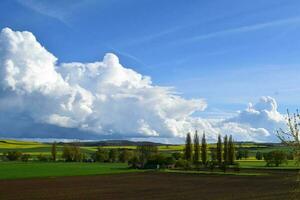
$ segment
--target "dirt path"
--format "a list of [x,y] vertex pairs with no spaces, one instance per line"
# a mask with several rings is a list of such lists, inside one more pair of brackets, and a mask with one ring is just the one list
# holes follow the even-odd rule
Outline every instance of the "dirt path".
[[284,199],[290,199],[291,192],[294,184],[290,176],[269,176],[265,177],[227,176],[222,176],[183,174],[156,173],[142,173],[111,175],[72,177],[67,177],[19,180],[4,180],[0,181],[0,199],[10,200],[11,199],[87,199],[85,200],[99,199],[103,200],[110,199],[118,199],[127,200],[131,199],[152,200],[158,199],[161,200],[168,199],[172,200],[183,199],[201,199],[205,200],[232,199],[257,199],[269,200]]

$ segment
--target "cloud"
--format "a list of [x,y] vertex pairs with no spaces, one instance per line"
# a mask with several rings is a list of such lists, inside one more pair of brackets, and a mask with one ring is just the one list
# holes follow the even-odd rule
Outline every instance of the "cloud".
[[276,100],[274,98],[266,96],[261,98],[256,104],[249,103],[248,108],[238,113],[238,115],[222,121],[216,124],[223,133],[232,134],[234,135],[236,139],[240,140],[271,141],[276,141],[277,139],[275,135],[276,130],[281,127],[285,127],[285,117],[277,111],[278,107]]
[[205,130],[210,141],[216,140],[218,134],[232,134],[236,140],[267,141],[275,141],[274,131],[280,127],[284,127],[285,123],[284,116],[279,113],[275,99],[268,97],[262,97],[257,104],[249,104],[248,108],[240,112],[236,116],[225,119],[205,119],[193,116],[195,112],[205,110],[207,103],[202,99],[186,99],[179,96],[173,88],[159,86],[152,84],[150,77],[142,75],[131,69],[123,67],[116,55],[109,53],[104,56],[103,60],[90,63],[73,62],[69,63],[59,63],[57,58],[43,47],[36,39],[32,33],[24,31],[20,32],[5,28],[0,34],[0,137],[37,138],[77,138],[82,139],[123,138],[143,138],[155,141],[182,141],[186,133]]
[[[181,40],[179,44],[183,44],[196,42],[198,41],[210,39],[229,35],[248,32],[261,30],[263,29],[292,24],[298,24],[300,21],[300,17],[292,17],[294,18],[289,18],[276,20],[263,23],[254,24],[250,25],[242,26],[234,28],[228,29],[223,30],[215,32],[204,34],[189,38]],[[178,40],[177,43],[178,44]]]
[[[197,127],[205,130],[210,124],[200,119],[195,119],[191,116],[194,112],[205,110],[206,102],[201,99],[186,100],[178,95],[170,88],[153,85],[150,77],[142,75],[121,65],[117,56],[109,53],[104,56],[103,60],[91,63],[64,63],[58,64],[58,59],[44,48],[29,31],[19,32],[6,28],[1,31],[0,38],[0,93],[1,97],[0,106],[1,119],[7,117],[6,121],[8,125],[3,130],[7,131],[0,133],[3,137],[18,136],[27,137],[23,130],[17,130],[20,128],[33,127],[39,124],[53,126],[57,128],[77,130],[82,134],[91,134],[95,136],[150,137],[177,137],[184,136],[187,131],[192,131]],[[31,137],[59,137],[47,129],[42,131],[35,128],[36,132],[27,134]],[[15,127],[8,127],[16,123]],[[61,138],[66,137],[62,133]]]

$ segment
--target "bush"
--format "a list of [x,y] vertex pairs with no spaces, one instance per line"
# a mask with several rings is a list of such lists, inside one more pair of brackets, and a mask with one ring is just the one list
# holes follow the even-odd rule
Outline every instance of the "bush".
[[51,158],[47,156],[42,154],[39,154],[37,157],[38,161],[44,162],[48,162],[50,159]]
[[21,160],[24,162],[27,162],[31,156],[29,155],[31,154],[24,154],[21,156]]
[[233,168],[233,169],[235,172],[239,172],[240,170],[240,164],[238,163],[234,163]]
[[282,164],[287,162],[287,156],[285,152],[277,150],[273,151],[272,151],[264,154],[264,160],[266,161],[266,165],[268,166],[272,166],[275,165],[277,167]]
[[209,171],[214,171],[215,167],[216,169],[217,163],[216,161],[211,161],[207,163],[207,167],[211,170]]
[[4,154],[4,156],[10,161],[16,161],[20,159],[22,155],[22,153],[17,151],[10,151]]
[[160,168],[166,168],[170,167],[170,166],[175,164],[175,159],[173,157],[162,155],[164,154],[156,154],[158,155],[154,155],[150,158],[148,160],[145,166],[145,168],[157,168],[158,165],[159,167]]
[[171,154],[173,155],[171,156],[176,160],[180,160],[178,159],[183,158],[183,154],[179,152],[175,152]]
[[258,151],[257,153],[256,151],[256,159],[258,160],[262,160],[263,156],[263,154],[262,153]]
[[191,169],[192,167],[192,163],[189,161],[181,159],[179,159],[179,160],[175,162],[175,166],[176,168]]

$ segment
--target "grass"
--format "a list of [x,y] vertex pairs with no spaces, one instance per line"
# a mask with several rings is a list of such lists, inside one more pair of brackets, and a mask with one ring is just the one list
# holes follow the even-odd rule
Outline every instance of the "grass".
[[266,162],[262,160],[240,160],[238,161],[237,161],[240,165],[241,168],[248,169],[258,168],[263,169],[300,169],[300,166],[297,166],[295,161],[290,160],[286,163],[281,165],[278,167],[268,167],[266,166]]
[[30,162],[26,163],[20,162],[0,162],[0,179],[12,179],[33,178],[46,177],[69,176],[96,175],[107,174],[114,174],[136,172],[141,172],[142,170],[129,169],[127,164],[119,163],[63,163],[55,162],[57,163],[45,162]]
[[192,171],[176,170],[171,170],[167,169],[169,170],[163,170],[163,172],[170,173],[176,173],[193,174],[199,174],[216,175],[228,175],[245,176],[264,176],[268,175],[267,173],[263,173],[247,172],[223,172],[217,171],[213,172],[209,171]]

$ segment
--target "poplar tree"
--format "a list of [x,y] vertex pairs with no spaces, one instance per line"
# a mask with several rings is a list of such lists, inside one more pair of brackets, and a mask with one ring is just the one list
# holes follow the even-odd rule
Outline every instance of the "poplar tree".
[[184,151],[184,156],[186,160],[191,161],[192,161],[192,142],[190,133],[187,133],[185,146]]
[[229,140],[229,148],[228,146],[229,150],[228,148],[229,156],[229,164],[232,165],[234,164],[235,160],[235,148],[233,140],[232,135],[230,135]]
[[207,162],[207,145],[205,136],[205,132],[203,132],[201,147],[201,156],[202,164],[204,164],[204,166]]
[[53,161],[56,161],[57,151],[56,147],[56,143],[55,141],[52,145],[51,152],[51,156]]
[[193,158],[194,164],[198,164],[200,157],[200,150],[199,139],[197,131],[196,130],[194,137],[194,154]]
[[217,160],[219,165],[223,164],[222,163],[222,141],[220,133],[218,136],[217,147]]
[[229,136],[225,135],[224,140],[224,150],[223,148],[224,154],[223,152],[224,163],[225,165],[229,163],[229,158],[228,143],[228,137]]

